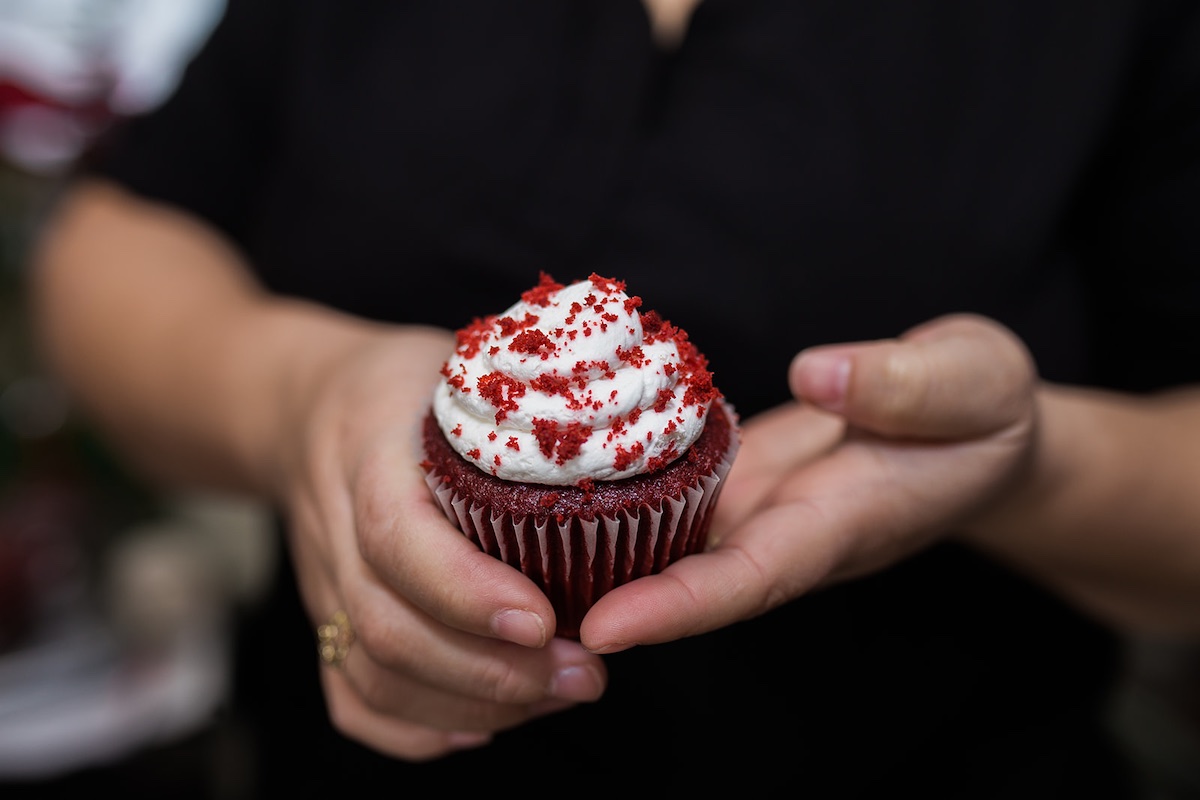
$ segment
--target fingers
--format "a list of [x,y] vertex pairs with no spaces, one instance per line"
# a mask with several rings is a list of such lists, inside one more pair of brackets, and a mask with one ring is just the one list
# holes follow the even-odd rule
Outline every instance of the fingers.
[[613,653],[635,645],[666,642],[709,631],[758,615],[807,590],[832,569],[838,557],[838,539],[822,521],[822,511],[818,506],[802,504],[796,507],[774,506],[752,518],[754,537],[747,539],[745,526],[733,532],[718,548],[679,560],[661,573],[637,579],[608,593],[589,611],[581,626],[582,644],[595,653]]
[[852,425],[884,436],[949,439],[984,435],[1014,422],[1027,410],[1034,369],[1027,351],[1013,334],[996,323],[971,315],[952,315],[915,328],[896,340],[815,347],[801,352],[792,363],[788,381],[796,397],[845,416]]
[[478,635],[500,638],[528,647],[543,647],[551,638],[557,622],[551,604],[535,584],[518,571],[484,553],[449,522],[420,477],[412,477],[400,487],[393,457],[385,452],[364,465],[358,477],[356,524],[361,555],[383,581],[394,587],[403,587],[404,598],[449,627]]
[[803,417],[786,407],[748,424],[741,450],[720,504],[723,527],[711,550],[675,563],[662,572],[615,589],[597,603],[580,626],[582,643],[595,653],[693,635],[760,614],[820,586],[877,570],[915,552],[992,500],[1028,462],[1034,424],[1034,369],[1021,343],[1003,327],[979,318],[961,315],[937,320],[896,340],[815,348],[799,355],[791,367],[790,382],[799,400],[839,414],[849,426],[881,435],[845,437],[835,428],[817,429],[818,416]]
[[715,511],[709,537],[709,548],[714,547],[733,529],[754,512],[791,471],[832,450],[842,438],[846,424],[841,418],[808,404],[790,403],[757,415],[742,424],[739,453],[727,478]]
[[[607,678],[603,663],[596,656],[586,653],[578,643],[557,639],[541,651],[479,637],[450,633],[449,638],[411,625],[398,624],[382,628],[377,625],[357,628],[357,639],[338,674],[353,687],[355,695],[371,712],[446,731],[494,731],[514,726],[547,709],[558,709],[600,698]],[[398,630],[407,638],[397,642]]]
[[[355,629],[356,643],[346,662],[346,672],[374,708],[435,726],[462,727],[465,722],[436,708],[415,707],[407,694],[419,686],[456,697],[487,703],[512,704],[535,703],[550,697],[585,702],[601,697],[607,677],[603,663],[574,642],[555,638],[545,648],[535,649],[456,630],[406,604],[380,584],[366,584],[355,595],[349,610]],[[504,721],[483,719],[479,723],[488,729]],[[459,714],[471,715],[475,712],[463,708]]]
[[639,579],[612,591],[596,604],[581,624],[581,641],[591,652],[608,653],[633,645],[663,642],[707,631],[758,615],[822,586],[876,570],[927,546],[946,521],[957,518],[981,499],[1009,470],[1021,447],[1008,436],[975,444],[907,447],[851,442],[779,482],[756,512],[727,534],[713,550],[680,560],[659,574]]
[[410,761],[428,761],[458,750],[481,746],[489,743],[492,737],[489,733],[438,729],[381,714],[369,708],[348,685],[345,678],[332,670],[322,672],[321,681],[332,725],[346,735],[386,755]]

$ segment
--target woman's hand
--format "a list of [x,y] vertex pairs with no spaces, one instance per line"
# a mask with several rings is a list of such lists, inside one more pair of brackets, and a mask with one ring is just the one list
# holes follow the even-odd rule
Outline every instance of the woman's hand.
[[83,181],[66,194],[43,238],[33,275],[40,343],[89,416],[134,467],[158,483],[229,489],[267,499],[288,516],[291,555],[314,628],[344,609],[358,636],[341,668],[327,668],[323,678],[330,715],[339,730],[383,753],[422,760],[487,740],[491,733],[602,693],[606,677],[600,659],[571,642],[551,640],[555,617],[543,594],[519,572],[482,553],[441,515],[421,477],[416,433],[442,362],[454,344],[449,332],[374,324],[314,303],[273,295],[259,285],[237,249],[203,221],[103,182]]
[[556,621],[549,602],[535,585],[515,570],[481,551],[447,521],[429,492],[419,468],[419,423],[427,409],[439,367],[453,346],[453,337],[438,330],[412,328],[393,330],[363,340],[310,380],[283,408],[280,440],[288,444],[279,470],[281,495],[290,517],[290,545],[305,602],[315,626],[344,608],[357,636],[342,667],[324,669],[322,680],[332,721],[344,733],[388,754],[410,759],[425,759],[486,742],[492,733],[600,696],[606,680],[602,661],[573,642],[550,638]]
[[1023,345],[1006,329],[981,317],[959,315],[938,319],[910,331],[897,340],[820,347],[801,352],[792,364],[788,381],[798,401],[746,421],[742,445],[719,502],[707,552],[681,560],[663,572],[615,589],[599,601],[582,623],[582,642],[594,652],[613,652],[635,644],[663,642],[707,631],[755,616],[822,586],[883,568],[925,546],[962,523],[998,497],[1031,462],[1036,420],[1035,369]]

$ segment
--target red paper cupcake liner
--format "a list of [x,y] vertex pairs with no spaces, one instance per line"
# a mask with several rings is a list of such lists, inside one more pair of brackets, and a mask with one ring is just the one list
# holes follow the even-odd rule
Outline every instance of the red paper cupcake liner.
[[729,446],[710,474],[704,475],[676,496],[617,512],[615,516],[601,515],[589,520],[575,516],[560,521],[552,517],[519,516],[474,501],[457,493],[434,472],[427,472],[426,481],[449,519],[485,552],[520,570],[541,587],[557,612],[557,636],[578,639],[580,623],[588,610],[607,592],[634,579],[660,572],[676,560],[704,549],[713,510],[740,443],[736,431],[731,431]]

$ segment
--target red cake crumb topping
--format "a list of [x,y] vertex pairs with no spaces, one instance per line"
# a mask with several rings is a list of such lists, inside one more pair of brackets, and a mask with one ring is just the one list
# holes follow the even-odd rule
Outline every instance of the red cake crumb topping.
[[588,279],[597,289],[609,294],[616,292],[625,292],[626,288],[626,282],[610,278],[601,276],[594,272],[588,276]]
[[456,352],[465,359],[469,359],[477,355],[483,343],[490,334],[494,318],[490,316],[482,318],[475,318],[470,324],[459,330],[456,334]]
[[626,469],[639,458],[644,454],[644,447],[640,442],[636,442],[627,450],[621,445],[616,446],[616,454],[613,461],[614,467],[618,471]]
[[499,318],[496,322],[500,329],[500,333],[502,337],[507,337],[536,325],[540,318],[532,313],[527,312],[524,318],[519,321],[515,320],[510,317]]
[[[524,304],[505,314],[476,318],[457,333],[456,354],[440,368],[446,384],[464,394],[474,392],[494,409],[496,426],[512,425],[515,415],[527,426],[531,411],[547,418],[533,420],[527,445],[534,445],[550,462],[562,466],[573,460],[558,480],[570,480],[591,470],[578,458],[598,426],[603,434],[595,445],[618,471],[659,472],[684,455],[695,434],[694,419],[703,420],[708,409],[720,396],[705,358],[689,340],[686,333],[652,310],[643,311],[643,298],[624,294],[626,282],[592,272],[586,284],[569,287],[579,301],[556,302],[557,293],[568,288],[543,270],[536,286],[520,294]],[[462,424],[449,431],[459,449],[479,445],[472,458],[498,476],[511,469],[525,475],[527,463],[508,458],[506,449],[519,450],[518,438],[485,422],[483,430],[474,427],[471,436],[487,437],[468,440]],[[633,378],[642,388],[626,399],[611,384],[595,392],[594,377],[613,380],[626,369],[647,371]],[[603,349],[587,348],[559,363],[555,360],[583,343],[575,338],[581,331],[584,337],[603,338]],[[467,402],[445,391],[437,402]],[[662,414],[646,427],[638,424],[644,410],[648,418]],[[477,404],[467,404],[472,418],[480,412]],[[631,399],[649,406],[629,408]],[[498,359],[493,365],[482,353]],[[496,472],[491,463],[507,469]],[[512,369],[514,360],[525,366]],[[537,357],[548,364],[537,367]],[[693,407],[697,417],[684,412]]]
[[544,271],[540,271],[538,285],[522,293],[522,300],[530,304],[545,307],[550,304],[550,295],[564,288],[562,284],[558,283]]
[[543,361],[547,359],[555,352],[555,346],[552,340],[543,332],[537,329],[523,331],[513,339],[508,348],[511,351],[525,353],[533,355],[540,355]]
[[556,374],[542,374],[533,379],[529,384],[535,389],[549,395],[561,395],[565,397],[571,397],[571,379],[564,376],[560,376]]
[[634,367],[639,368],[642,366],[646,359],[641,347],[635,345],[627,351],[618,346],[616,353],[618,359]]
[[539,449],[546,458],[552,458],[560,465],[577,456],[583,444],[592,435],[592,428],[580,422],[572,422],[560,427],[556,421],[534,418],[532,421],[534,434],[539,444]]
[[640,315],[645,340],[649,342],[657,340],[660,332],[666,323],[662,318],[657,311],[649,310]]
[[658,508],[663,498],[677,496],[688,486],[694,485],[700,475],[709,473],[725,451],[731,437],[736,435],[734,420],[719,403],[709,416],[700,438],[682,456],[662,465],[660,469],[618,481],[596,482],[587,478],[569,487],[544,485],[502,480],[465,460],[453,450],[442,434],[432,413],[426,416],[423,433],[425,452],[422,467],[438,475],[442,483],[455,485],[457,491],[488,507],[517,515],[532,514],[539,518],[561,518],[578,515],[589,520],[597,515],[611,515],[623,508],[632,508],[646,504]]
[[674,445],[672,444],[668,449],[658,456],[653,456],[647,459],[647,472],[655,472],[665,467],[673,461],[677,455]]
[[712,375],[706,369],[692,374],[683,402],[685,406],[700,404],[706,404],[715,399],[719,395],[712,382]]
[[525,384],[518,380],[498,371],[494,371],[480,377],[477,383],[480,395],[498,409],[495,418],[497,425],[507,418],[509,412],[519,410],[519,405],[515,399],[524,395],[526,390]]

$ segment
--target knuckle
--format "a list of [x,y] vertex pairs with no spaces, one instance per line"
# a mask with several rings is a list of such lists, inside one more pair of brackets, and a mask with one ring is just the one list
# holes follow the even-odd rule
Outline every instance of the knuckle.
[[519,704],[535,702],[545,697],[548,683],[532,680],[528,674],[516,665],[504,659],[488,659],[479,675],[479,693],[493,702],[503,704]]
[[379,486],[386,485],[381,473],[382,468],[375,457],[368,457],[356,477],[354,492],[354,518],[360,554],[368,563],[381,563],[389,551],[384,549],[389,537],[375,534],[384,533],[395,529],[399,517],[390,493],[377,490]]
[[373,609],[368,607],[357,613],[351,620],[353,626],[355,647],[360,648],[375,662],[389,663],[394,660],[391,645],[396,639],[392,626]]

